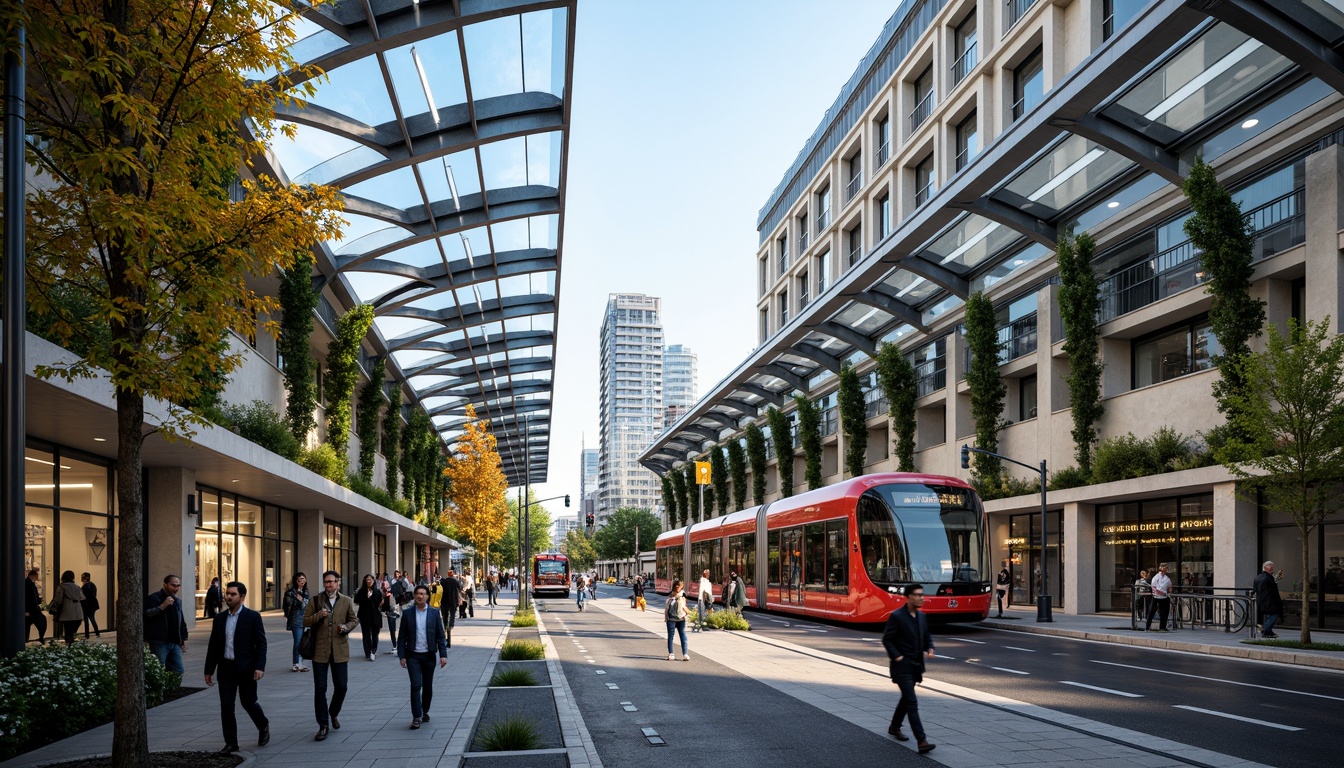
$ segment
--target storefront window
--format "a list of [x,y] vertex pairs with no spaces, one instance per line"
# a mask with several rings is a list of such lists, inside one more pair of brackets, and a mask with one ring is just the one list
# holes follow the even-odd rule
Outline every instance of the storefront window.
[[[1042,564],[1040,554],[1040,533],[1041,517],[1039,513],[1010,516],[1009,538],[1004,542],[1009,553],[1009,568],[1011,581],[1010,602],[1014,604],[1035,604],[1038,595],[1042,593]],[[1063,556],[1063,511],[1047,512],[1048,530],[1046,557],[1044,564],[1052,606],[1063,608],[1062,596],[1064,591],[1062,560]]]
[[324,543],[324,570],[336,570],[341,576],[340,590],[348,595],[358,588],[361,576],[358,572],[357,547],[357,531],[354,527],[329,522],[325,524]]
[[1302,544],[1299,530],[1287,515],[1271,513],[1261,508],[1261,554],[1259,561],[1271,560],[1284,574],[1278,586],[1284,603],[1284,614],[1280,620],[1281,625],[1300,628],[1302,616],[1301,600],[1304,588],[1311,603],[1311,627],[1323,629],[1344,629],[1344,522],[1330,522],[1315,529],[1307,543],[1308,559],[1306,578],[1302,574]]
[[294,511],[274,507],[218,490],[200,487],[198,491],[201,521],[196,531],[196,590],[195,599],[197,615],[204,614],[204,598],[212,580],[219,577],[221,585],[238,580],[248,586],[250,605],[258,610],[279,609],[282,591],[294,573],[296,553]]
[[1141,570],[1148,570],[1150,577],[1162,563],[1167,563],[1174,588],[1186,590],[1212,586],[1213,552],[1213,497],[1207,494],[1176,499],[1165,499],[1097,506],[1097,611],[1129,613],[1132,608],[1132,588]]

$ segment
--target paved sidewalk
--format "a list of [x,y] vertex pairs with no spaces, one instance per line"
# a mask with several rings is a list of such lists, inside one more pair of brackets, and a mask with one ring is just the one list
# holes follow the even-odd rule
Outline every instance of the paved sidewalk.
[[[342,726],[321,743],[312,740],[317,728],[314,714],[312,673],[291,672],[292,635],[283,628],[284,618],[276,612],[264,615],[268,638],[268,670],[259,687],[259,700],[269,719],[272,736],[269,746],[256,748],[254,730],[245,712],[237,706],[242,754],[250,759],[246,764],[312,768],[457,768],[465,751],[516,602],[516,593],[505,593],[496,609],[477,607],[475,618],[457,621],[447,667],[436,671],[432,721],[411,732],[408,676],[397,661],[385,629],[381,634],[379,655],[373,663],[361,657],[362,643],[359,632],[352,634],[348,692],[340,718]],[[224,745],[219,732],[220,705],[217,691],[213,687],[147,711],[151,751],[185,750],[214,751]],[[3,768],[26,768],[53,761],[110,753],[113,727],[109,724],[0,763]],[[188,644],[186,685],[204,687],[202,674],[208,630],[202,622]],[[565,724],[565,744],[578,745],[570,749],[571,765],[601,766],[584,751],[581,724],[571,720]],[[552,679],[564,680],[553,660]]]
[[[1002,697],[938,681],[936,675],[926,677],[920,689],[920,710],[930,740],[939,746],[926,756],[952,768],[982,768],[1005,765],[1079,765],[1106,768],[1187,766],[1192,763],[1223,768],[1253,768],[1257,763]],[[692,658],[707,658],[886,738],[886,730],[899,694],[889,680],[886,668],[751,633],[711,631],[688,635]],[[590,601],[589,608],[603,610],[659,637],[665,637],[667,629],[660,610],[630,611],[627,600]]]

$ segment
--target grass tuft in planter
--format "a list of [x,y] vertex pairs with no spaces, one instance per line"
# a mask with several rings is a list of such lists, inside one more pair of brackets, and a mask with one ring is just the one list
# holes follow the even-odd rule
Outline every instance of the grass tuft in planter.
[[476,739],[481,751],[517,751],[539,749],[542,743],[533,721],[521,716],[516,716],[492,724],[486,727]]
[[529,670],[517,668],[495,671],[489,683],[490,687],[510,687],[533,686],[537,685],[537,680]]
[[544,646],[538,641],[507,640],[500,650],[500,660],[509,661],[541,660],[545,658]]
[[742,615],[727,611],[717,611],[709,614],[705,622],[711,628],[723,630],[750,631],[750,624]]
[[537,619],[535,614],[531,611],[517,613],[511,618],[510,627],[533,627],[537,626]]

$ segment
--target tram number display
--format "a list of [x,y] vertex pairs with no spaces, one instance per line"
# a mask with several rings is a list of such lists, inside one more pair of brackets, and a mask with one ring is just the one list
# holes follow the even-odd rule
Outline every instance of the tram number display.
[[930,505],[937,504],[943,507],[967,508],[967,496],[965,492],[948,490],[935,493],[931,493],[903,496],[902,503],[912,505]]

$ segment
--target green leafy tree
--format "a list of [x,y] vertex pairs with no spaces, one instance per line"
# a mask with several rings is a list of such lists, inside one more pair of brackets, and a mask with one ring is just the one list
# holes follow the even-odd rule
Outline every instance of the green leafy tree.
[[360,372],[358,355],[362,340],[370,329],[374,316],[373,306],[365,304],[350,308],[339,320],[335,338],[328,344],[326,383],[327,409],[327,441],[340,457],[348,461],[348,447],[351,425],[352,400]]
[[866,424],[866,406],[859,376],[850,364],[846,363],[840,369],[838,394],[838,409],[845,438],[845,469],[851,477],[862,475],[866,459],[868,434]]
[[391,498],[397,499],[399,469],[400,465],[401,413],[402,394],[400,384],[392,388],[383,421],[382,440],[382,451],[385,458],[385,478],[384,487]]
[[821,412],[818,406],[804,395],[794,395],[797,406],[799,433],[805,460],[805,479],[809,490],[819,488],[823,485],[822,466],[822,450],[820,430]]
[[[1239,360],[1250,353],[1249,341],[1260,334],[1265,322],[1265,302],[1250,295],[1254,246],[1251,225],[1243,216],[1239,205],[1217,179],[1213,168],[1198,157],[1182,185],[1194,211],[1183,226],[1193,246],[1201,252],[1201,260],[1211,301],[1209,316],[1210,325],[1222,351],[1212,357],[1220,372],[1220,379],[1213,384],[1213,392],[1220,410],[1227,417],[1233,431],[1240,430],[1246,423],[1235,412],[1236,404],[1242,401],[1245,384]],[[1233,443],[1246,444],[1253,438],[1246,434],[1231,434]]]
[[[1002,415],[1006,393],[1006,387],[999,373],[999,355],[1001,344],[998,339],[997,325],[993,303],[982,291],[971,295],[966,301],[964,322],[966,339],[971,355],[971,360],[966,378],[970,391],[971,413],[976,429],[976,447],[997,453],[999,433],[1003,425]],[[973,473],[978,483],[994,485],[1002,473],[1000,459],[982,454],[975,454]]]
[[[273,299],[257,294],[251,286],[293,263],[294,251],[339,236],[339,200],[334,188],[284,186],[270,176],[239,181],[246,194],[233,200],[228,191],[239,170],[276,138],[275,107],[307,92],[245,77],[240,72],[290,72],[299,66],[290,53],[298,15],[287,6],[256,0],[223,3],[77,1],[8,3],[1,8],[8,52],[28,57],[26,164],[37,180],[27,185],[26,274],[29,303],[35,313],[55,319],[51,332],[70,346],[79,338],[85,351],[79,359],[38,367],[36,376],[73,379],[106,376],[114,394],[117,417],[117,583],[117,686],[111,763],[116,768],[148,765],[143,634],[144,534],[143,440],[155,431],[187,436],[204,417],[174,408],[152,429],[146,426],[145,399],[187,403],[204,374],[226,375],[237,368],[242,355],[219,352],[231,329],[249,330],[276,308]],[[55,284],[81,294],[107,324],[80,325],[53,293]],[[26,51],[12,50],[21,39],[11,32],[21,24],[27,29]]]
[[715,507],[719,516],[729,513],[730,492],[729,487],[729,474],[724,457],[724,451],[722,446],[715,445],[710,451],[709,457],[711,468]]
[[690,525],[703,519],[704,513],[700,504],[702,497],[701,489],[696,482],[695,462],[687,462],[682,471],[687,493],[689,516],[684,524]]
[[771,431],[771,437],[775,450],[781,499],[793,496],[794,478],[794,450],[791,426],[786,414],[773,406],[767,410],[767,421]]
[[894,434],[893,443],[899,472],[915,472],[914,458],[915,446],[917,386],[915,369],[908,359],[894,343],[882,344],[877,360],[877,371],[879,384],[882,388],[889,407],[889,416]]
[[1099,282],[1091,265],[1096,244],[1087,232],[1072,238],[1067,232],[1058,242],[1057,255],[1060,277],[1059,304],[1066,337],[1063,348],[1069,362],[1069,372],[1066,379],[1069,390],[1073,426],[1072,431],[1078,468],[1085,476],[1092,472],[1092,453],[1099,436],[1097,426],[1105,410],[1102,400],[1102,383],[1103,365],[1100,353],[1100,333],[1098,321],[1100,306]]
[[313,313],[318,304],[319,296],[313,285],[312,275],[313,257],[310,251],[297,251],[293,265],[281,271],[279,297],[282,314],[281,331],[277,341],[287,395],[286,413],[291,433],[301,445],[316,425],[315,413],[318,397],[316,378],[317,365],[311,353],[310,342],[313,332]]
[[562,549],[570,561],[572,571],[587,571],[592,569],[597,559],[597,553],[592,540],[586,533],[578,529],[574,529],[567,532]]
[[669,529],[677,527],[677,518],[678,514],[676,493],[670,474],[661,477],[661,488],[663,504],[666,511]]
[[[661,531],[661,521],[647,509],[631,507],[623,507],[613,512],[604,525],[595,532],[594,543],[597,553],[601,559],[608,560],[631,558],[635,556],[636,542],[641,550],[652,549],[657,536]],[[638,543],[636,539],[636,530],[638,530]]]
[[420,409],[412,409],[410,422],[401,430],[400,438],[402,478],[402,495],[410,504],[413,509],[417,508],[415,502],[415,484],[414,470],[415,466],[414,435],[412,427],[415,420],[415,414]]
[[738,438],[732,438],[727,445],[728,461],[728,468],[731,476],[734,511],[746,508],[747,489],[746,474],[747,461],[746,452]]
[[747,426],[745,434],[747,460],[752,476],[752,494],[755,505],[765,504],[767,454],[764,434],[758,425],[753,422]]
[[385,358],[380,357],[374,364],[374,368],[370,373],[370,379],[361,390],[356,415],[356,428],[360,446],[359,461],[359,477],[366,483],[372,483],[379,442],[379,430],[380,412],[385,401],[383,387],[386,370]]
[[[507,500],[508,510],[508,525],[501,539],[489,545],[493,561],[501,564],[517,562],[520,549],[518,536],[521,529],[520,519],[522,518],[516,492],[510,494]],[[551,549],[553,545],[550,533],[552,518],[548,510],[542,505],[536,502],[537,496],[535,490],[529,489],[530,506],[526,516],[529,525],[531,549],[527,556],[528,562],[525,567],[530,568],[531,556]]]
[[690,518],[690,500],[684,471],[680,469],[673,469],[669,473],[673,486],[678,514],[677,521],[668,520],[670,527],[674,528],[689,524]]
[[1310,544],[1313,532],[1344,503],[1344,373],[1344,337],[1331,334],[1329,318],[1302,326],[1290,319],[1287,339],[1270,325],[1265,352],[1243,356],[1238,362],[1240,390],[1228,393],[1235,421],[1231,440],[1216,451],[1216,458],[1241,480],[1241,492],[1262,491],[1265,508],[1291,517],[1299,529],[1302,555],[1299,574],[1302,623],[1300,642],[1310,643],[1312,589],[1306,576],[1311,572]]

